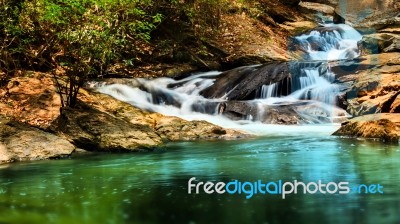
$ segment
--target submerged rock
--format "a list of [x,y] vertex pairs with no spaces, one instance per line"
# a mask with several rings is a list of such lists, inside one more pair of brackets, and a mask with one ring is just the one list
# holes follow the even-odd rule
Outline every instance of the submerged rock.
[[335,135],[340,136],[359,137],[366,138],[379,139],[385,142],[394,143],[398,144],[400,135],[400,114],[376,114],[374,115],[370,115],[358,117],[347,122],[343,123],[339,130],[332,134]]
[[13,121],[0,117],[0,163],[4,163],[18,161],[40,160],[64,157],[70,155],[75,150],[75,146],[66,140],[55,135],[19,122]]
[[[248,120],[259,121],[268,124],[278,124],[287,125],[306,124],[325,123],[336,122],[341,122],[347,119],[346,114],[335,109],[328,110],[318,103],[310,101],[301,101],[267,105],[259,102],[239,101],[228,101],[220,104],[220,112],[227,117],[233,120]],[[337,113],[334,120],[330,120],[331,113]]]

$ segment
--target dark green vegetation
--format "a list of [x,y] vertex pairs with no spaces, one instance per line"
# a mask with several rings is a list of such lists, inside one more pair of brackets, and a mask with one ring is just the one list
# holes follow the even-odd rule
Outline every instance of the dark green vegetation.
[[183,18],[191,25],[197,35],[202,35],[208,31],[205,26],[213,29],[218,27],[220,11],[226,3],[224,0],[195,0],[190,2],[171,0],[156,1],[148,0],[54,0],[45,0],[25,1],[3,0],[0,4],[0,85],[6,85],[15,72],[22,69],[41,71],[51,71],[56,79],[59,93],[62,97],[62,106],[75,106],[78,92],[88,78],[101,77],[110,73],[113,65],[120,64],[125,67],[134,66],[140,62],[140,55],[144,53],[153,34],[160,24],[167,20],[171,21]]

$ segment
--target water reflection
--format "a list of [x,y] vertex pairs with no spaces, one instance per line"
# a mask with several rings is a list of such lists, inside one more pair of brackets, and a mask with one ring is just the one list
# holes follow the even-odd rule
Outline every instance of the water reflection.
[[[300,136],[284,137],[277,136],[249,140],[229,142],[203,142],[170,144],[165,152],[129,154],[97,154],[65,160],[16,164],[0,169],[0,222],[21,223],[25,222],[34,223],[52,222],[61,223],[81,222],[90,223],[145,223],[164,222],[187,223],[221,222],[294,223],[399,223],[400,197],[398,192],[400,181],[400,152],[398,147],[365,141],[321,136],[313,138]],[[279,195],[255,195],[247,201],[244,195],[225,195],[187,194],[187,180],[194,176],[201,181],[229,181],[236,179],[243,181],[254,181],[261,179],[267,182],[281,179],[285,181],[300,180],[305,182],[321,180],[326,182],[331,181],[348,181],[354,184],[364,183],[368,184],[379,183],[384,186],[384,195],[358,194],[339,195],[307,194],[290,195],[283,201]]]

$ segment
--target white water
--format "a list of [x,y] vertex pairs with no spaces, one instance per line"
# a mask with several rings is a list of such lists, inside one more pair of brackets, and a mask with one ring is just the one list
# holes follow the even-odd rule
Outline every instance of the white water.
[[[260,99],[251,100],[246,102],[256,106],[258,112],[257,116],[248,115],[237,121],[231,120],[219,114],[218,108],[220,103],[225,101],[223,96],[219,99],[207,99],[200,95],[201,91],[211,86],[220,72],[209,72],[193,75],[181,80],[176,80],[169,78],[159,78],[151,80],[137,79],[135,83],[129,86],[120,84],[104,85],[98,88],[98,91],[112,96],[122,101],[128,102],[136,107],[170,116],[176,116],[188,120],[205,120],[223,127],[243,130],[250,133],[263,135],[298,134],[310,134],[321,135],[331,134],[338,126],[332,123],[341,120],[347,116],[346,112],[335,106],[335,99],[340,91],[340,85],[332,83],[335,75],[327,68],[323,70],[319,67],[302,66],[302,64],[294,64],[297,69],[291,72],[292,92],[287,96],[280,96],[279,89],[279,83],[272,83],[260,87]],[[325,32],[313,31],[308,34],[297,37],[302,47],[306,46],[309,57],[313,59],[324,60],[358,57],[357,40],[361,39],[361,35],[352,28],[346,25],[326,25],[331,30]],[[272,125],[259,122],[265,112],[270,106],[295,104],[300,102],[309,102],[311,106],[303,110],[297,110],[298,115],[316,124],[330,120],[332,124],[319,125],[317,129],[315,125],[297,126]],[[320,50],[314,50],[310,40],[316,40]]]
[[302,35],[296,38],[300,44],[303,50],[307,51],[310,60],[330,60],[353,59],[360,55],[357,44],[362,38],[362,35],[350,26],[343,24],[327,24],[323,26],[327,30],[321,31],[314,30],[307,34]]
[[265,99],[267,98],[274,97],[278,97],[278,83],[272,83],[274,84],[267,85],[263,85],[261,91],[261,98]]

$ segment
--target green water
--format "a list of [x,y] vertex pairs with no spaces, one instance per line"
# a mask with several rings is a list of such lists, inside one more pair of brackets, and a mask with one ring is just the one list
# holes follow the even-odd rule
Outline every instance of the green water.
[[[310,137],[299,135],[285,137],[279,136],[240,141],[180,143],[171,144],[161,151],[150,153],[118,154],[94,154],[62,160],[20,163],[0,168],[0,223],[121,223],[241,223],[245,222],[264,223],[400,223],[400,154],[399,147],[352,139],[341,139],[328,136]],[[304,194],[290,195],[284,200],[278,195],[255,195],[247,200],[244,195],[187,194],[187,181],[191,176],[203,181],[230,181],[236,179],[243,181],[255,181],[259,179],[267,181],[275,181],[281,179],[285,181],[299,180],[304,181],[345,181],[356,184],[362,183],[383,185],[384,194],[360,194],[352,193],[345,195]]]

